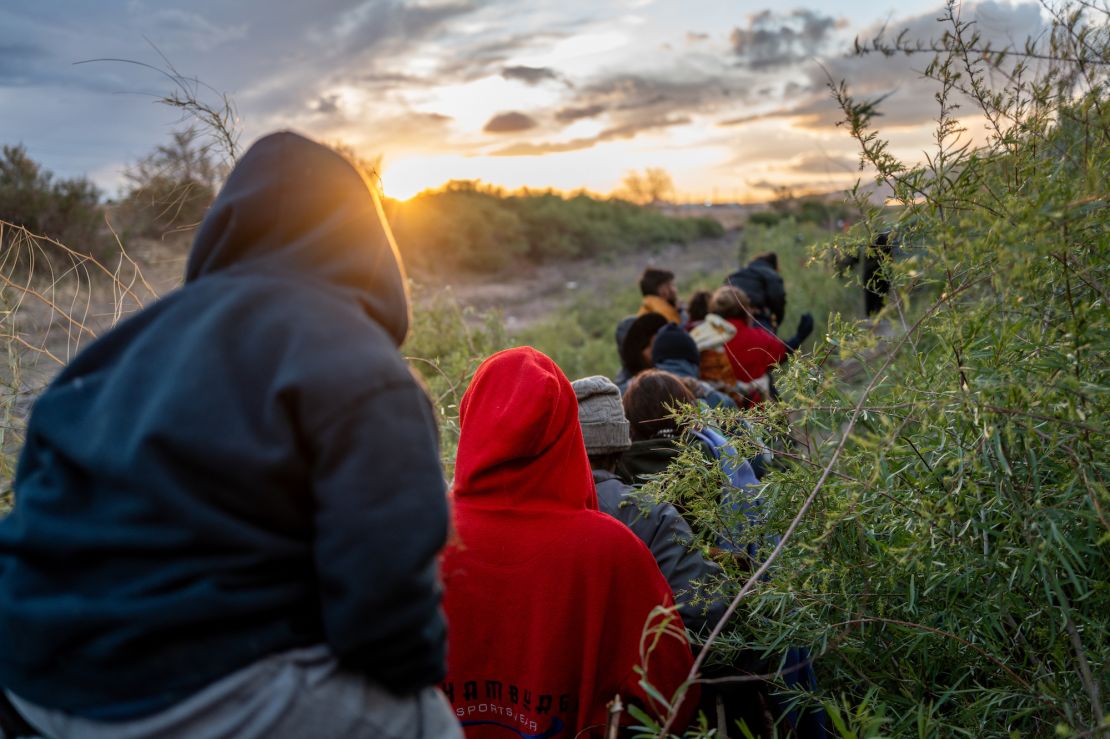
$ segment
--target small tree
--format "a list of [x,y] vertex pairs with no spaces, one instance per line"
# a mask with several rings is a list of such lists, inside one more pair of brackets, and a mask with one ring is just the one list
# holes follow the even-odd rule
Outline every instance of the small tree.
[[197,226],[213,200],[227,168],[217,155],[216,145],[210,138],[202,136],[194,126],[174,133],[169,143],[160,146],[133,166],[126,174],[131,187],[123,203],[125,219],[132,230],[149,236],[161,236],[172,231],[189,230]]
[[642,205],[657,205],[667,202],[673,201],[675,194],[675,186],[669,173],[661,168],[647,168],[641,173],[632,170],[623,177],[620,194],[629,200]]

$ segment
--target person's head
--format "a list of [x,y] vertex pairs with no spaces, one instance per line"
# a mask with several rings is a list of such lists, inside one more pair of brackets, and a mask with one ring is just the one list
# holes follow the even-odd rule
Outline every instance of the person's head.
[[674,284],[675,276],[673,272],[665,270],[648,267],[643,272],[640,279],[640,287],[642,295],[646,296],[653,295],[660,297],[673,305],[677,303],[677,291]]
[[768,264],[777,272],[779,268],[777,253],[770,251],[755,255],[751,261],[753,262],[762,261]]
[[571,383],[578,401],[579,420],[586,450],[592,468],[613,471],[622,453],[630,447],[629,424],[624,414],[620,393],[616,385],[603,376],[592,376],[576,380]]
[[688,333],[676,324],[667,324],[658,331],[653,341],[651,357],[653,365],[657,366],[668,360],[680,360],[697,367],[700,362],[700,353],[695,342]]
[[670,408],[685,404],[696,403],[694,396],[679,379],[669,373],[657,370],[648,370],[633,378],[623,397],[623,406],[630,425],[630,436],[633,441],[677,436],[679,432],[678,424],[670,415]]
[[459,406],[460,434],[455,466],[454,497],[456,506],[481,498],[487,507],[515,508],[540,503],[549,506],[597,509],[596,495],[582,436],[575,393],[561,369],[549,357],[530,347],[518,347],[496,353],[482,363],[471,380]]
[[708,291],[702,290],[694,293],[688,301],[687,308],[689,319],[692,322],[702,321],[710,311],[709,306],[713,294]]
[[410,321],[407,279],[375,192],[351,163],[331,148],[287,131],[265,136],[251,146],[236,163],[198,229],[186,265],[186,285],[227,269],[268,271],[277,268],[311,277],[356,298],[366,312],[400,345],[407,334]]
[[635,375],[652,366],[651,359],[652,346],[656,333],[669,322],[662,315],[655,313],[647,313],[635,319],[629,328],[621,347],[620,355],[623,365],[631,375]]
[[744,291],[731,285],[726,285],[719,288],[714,292],[710,307],[712,313],[727,319],[738,319],[748,323],[751,312],[750,300]]

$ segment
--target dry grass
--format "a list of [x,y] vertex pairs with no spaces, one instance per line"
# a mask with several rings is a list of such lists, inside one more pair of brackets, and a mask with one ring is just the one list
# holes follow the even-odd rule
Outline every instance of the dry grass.
[[140,267],[120,242],[117,262],[107,265],[73,250],[58,241],[32,233],[25,228],[0,219],[0,344],[5,348],[5,361],[0,369],[0,511],[10,505],[11,480],[17,451],[22,443],[24,425],[31,403],[61,369],[81,348],[123,318],[155,299],[158,291],[146,280]]

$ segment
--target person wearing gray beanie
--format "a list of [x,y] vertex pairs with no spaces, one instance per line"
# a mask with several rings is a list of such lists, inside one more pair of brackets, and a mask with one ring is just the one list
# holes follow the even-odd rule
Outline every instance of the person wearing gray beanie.
[[620,453],[630,447],[629,423],[625,417],[620,393],[616,385],[604,376],[592,376],[577,380],[572,383],[579,404],[579,417],[587,453],[592,457]]
[[705,558],[700,551],[692,547],[694,536],[688,524],[670,502],[654,502],[637,489],[622,482],[614,472],[622,453],[631,446],[629,427],[617,386],[605,376],[591,376],[571,382],[579,404],[579,416],[585,445],[592,469],[600,510],[625,524],[649,549],[671,587],[685,626],[696,635],[708,633],[727,609],[728,601],[709,588],[722,572],[720,566]]

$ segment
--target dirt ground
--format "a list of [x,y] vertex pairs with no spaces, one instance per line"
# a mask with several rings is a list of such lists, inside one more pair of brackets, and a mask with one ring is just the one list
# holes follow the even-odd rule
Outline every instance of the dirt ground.
[[[28,343],[10,347],[19,354],[22,375],[17,382],[24,394],[31,396],[76,352],[117,321],[176,288],[181,282],[188,251],[188,237],[180,235],[172,241],[132,240],[127,254],[139,268],[138,274],[126,260],[104,266],[118,274],[115,281],[96,269],[55,270],[53,274],[40,273],[24,293],[15,283],[4,286],[5,300],[18,301],[17,309],[4,315],[5,330],[21,337]],[[524,265],[497,275],[468,274],[411,274],[415,307],[418,311],[439,295],[448,294],[462,305],[481,311],[500,310],[511,333],[550,316],[582,296],[613,290],[634,288],[644,267],[657,266],[675,271],[681,280],[732,269],[737,265],[737,231],[722,237],[616,257],[610,255],[539,265]]]
[[438,295],[448,294],[462,305],[481,311],[499,309],[505,317],[506,328],[511,332],[553,315],[583,295],[596,294],[617,288],[634,287],[645,266],[656,266],[674,271],[680,281],[704,274],[737,269],[737,234],[729,231],[723,238],[701,240],[685,245],[672,245],[659,250],[615,257],[591,258],[523,267],[500,275],[459,274],[451,278],[423,275],[413,275],[416,310]]

